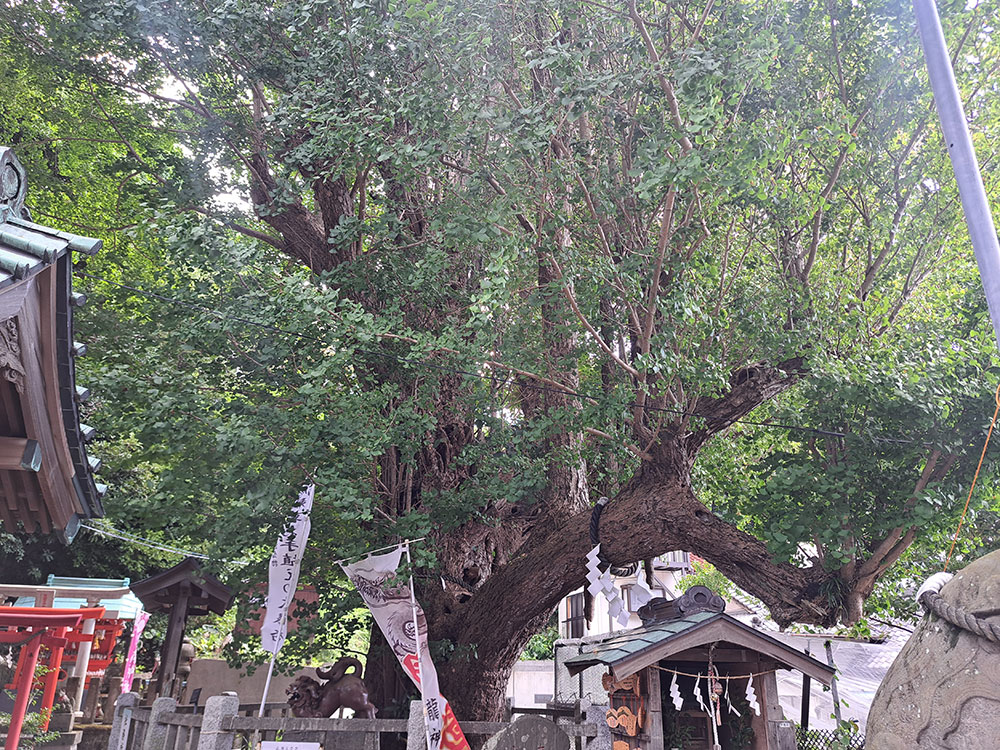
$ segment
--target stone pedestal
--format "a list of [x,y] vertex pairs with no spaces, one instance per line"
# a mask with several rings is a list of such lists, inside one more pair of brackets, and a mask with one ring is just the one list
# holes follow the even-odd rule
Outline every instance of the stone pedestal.
[[75,715],[71,712],[54,712],[51,716],[49,726],[49,731],[68,732],[72,730],[74,725]]
[[58,737],[51,741],[37,746],[46,750],[76,750],[82,738],[82,731],[61,732]]
[[[925,616],[890,668],[875,697],[868,718],[866,748],[872,750],[994,750],[1000,746],[1000,646],[930,615]],[[981,558],[960,571],[940,592],[945,601],[994,625],[1000,624],[1000,550]]]

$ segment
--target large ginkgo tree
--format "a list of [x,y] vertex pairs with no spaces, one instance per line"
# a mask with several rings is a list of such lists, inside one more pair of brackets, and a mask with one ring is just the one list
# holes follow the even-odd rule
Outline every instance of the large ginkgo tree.
[[[607,495],[600,536],[608,560],[622,565],[678,549],[696,553],[765,604],[779,624],[854,622],[876,583],[922,531],[955,521],[991,411],[993,341],[907,3],[878,0],[783,1],[409,0],[41,0],[7,3],[0,23],[9,55],[57,75],[59,95],[81,102],[81,117],[113,153],[135,221],[107,232],[115,240],[81,275],[97,304],[86,320],[105,434],[138,496],[109,495],[110,512],[125,524],[208,540],[206,551],[247,564],[232,578],[251,582],[301,482],[317,482],[313,538],[302,579],[325,591],[345,585],[332,559],[407,537],[422,537],[415,573],[446,693],[461,717],[498,718],[512,664],[564,595],[582,584],[591,506]],[[1000,129],[995,8],[948,1],[942,10],[989,185]],[[401,674],[375,638],[367,668],[377,704],[389,705]],[[65,125],[23,147],[41,170],[40,144],[86,156]],[[52,214],[73,212],[51,192]]]

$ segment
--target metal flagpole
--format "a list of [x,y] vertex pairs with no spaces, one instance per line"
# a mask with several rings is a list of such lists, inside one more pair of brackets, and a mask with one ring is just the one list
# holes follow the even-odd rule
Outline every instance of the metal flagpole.
[[273,673],[273,670],[276,658],[276,654],[273,654],[270,662],[266,679],[258,713],[258,718],[262,718],[268,693]]
[[[276,653],[272,653],[272,657],[270,661],[258,713],[258,718],[262,718],[271,681],[276,658]],[[260,738],[260,728],[254,730],[253,736],[251,742],[251,748],[257,748]]]
[[411,598],[411,607],[414,632],[414,637],[418,668],[420,675],[421,708],[424,718],[425,739],[428,750],[432,750],[428,721],[425,694],[423,666],[420,645],[420,639],[412,564],[409,542],[404,547],[409,573],[409,583]]
[[961,100],[934,0],[912,0],[936,106],[956,179],[996,338],[1000,346],[1000,246]]

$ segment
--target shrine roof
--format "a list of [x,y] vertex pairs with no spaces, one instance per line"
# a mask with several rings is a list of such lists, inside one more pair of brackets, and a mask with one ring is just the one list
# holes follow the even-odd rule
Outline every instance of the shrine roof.
[[28,184],[25,170],[9,148],[0,147],[0,523],[6,530],[55,533],[68,542],[75,536],[82,520],[103,515],[102,497],[107,488],[93,479],[102,462],[87,453],[86,444],[95,432],[79,421],[79,405],[89,397],[89,391],[76,383],[75,357],[84,355],[86,347],[73,341],[73,308],[84,303],[86,296],[72,292],[73,252],[89,255],[99,251],[103,241],[66,232],[33,222],[25,205]]
[[722,612],[698,611],[667,621],[654,621],[635,629],[615,632],[599,638],[585,640],[580,647],[581,653],[566,660],[565,665],[572,675],[590,667],[603,665],[611,668],[616,679],[622,679],[660,661],[691,649],[712,644],[729,645],[759,653],[776,662],[780,668],[795,669],[828,685],[836,670]]
[[[96,599],[98,606],[106,608],[106,618],[134,620],[143,607],[141,600],[128,588],[130,579],[96,579],[54,576],[50,574],[45,587],[35,587],[36,591],[19,596],[13,606],[24,607],[34,607],[38,597],[43,592],[53,592],[52,607],[64,609],[76,609],[91,606],[87,603]],[[101,596],[102,590],[107,590],[107,596]],[[0,585],[0,594],[4,588]]]
[[233,596],[233,591],[216,578],[203,570],[196,559],[189,557],[167,570],[131,585],[133,591],[139,598],[148,612],[168,611],[179,598],[182,588],[185,584],[190,588],[189,613],[194,614],[211,611],[222,615],[230,606]]
[[83,619],[98,619],[104,616],[105,611],[102,607],[68,610],[59,608],[39,607],[16,607],[0,606],[0,626],[13,627],[77,627]]
[[102,588],[115,589],[129,586],[131,579],[127,578],[116,579],[57,576],[53,574],[49,574],[45,586],[65,588],[81,588],[85,589],[98,588]]
[[39,271],[70,251],[75,251],[90,255],[96,253],[102,245],[102,240],[83,237],[64,232],[10,215],[0,226],[0,289],[13,284]]

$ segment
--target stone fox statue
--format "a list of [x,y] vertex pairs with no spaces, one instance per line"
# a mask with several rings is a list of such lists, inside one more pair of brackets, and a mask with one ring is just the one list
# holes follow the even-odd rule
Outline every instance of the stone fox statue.
[[[300,676],[286,689],[287,701],[295,718],[327,718],[342,707],[354,709],[356,716],[375,719],[377,708],[369,702],[367,688],[359,676],[363,667],[358,660],[352,657],[342,657],[331,667],[321,667],[316,670],[318,677],[328,681],[322,684],[306,676]],[[348,669],[354,670],[348,675]]]

